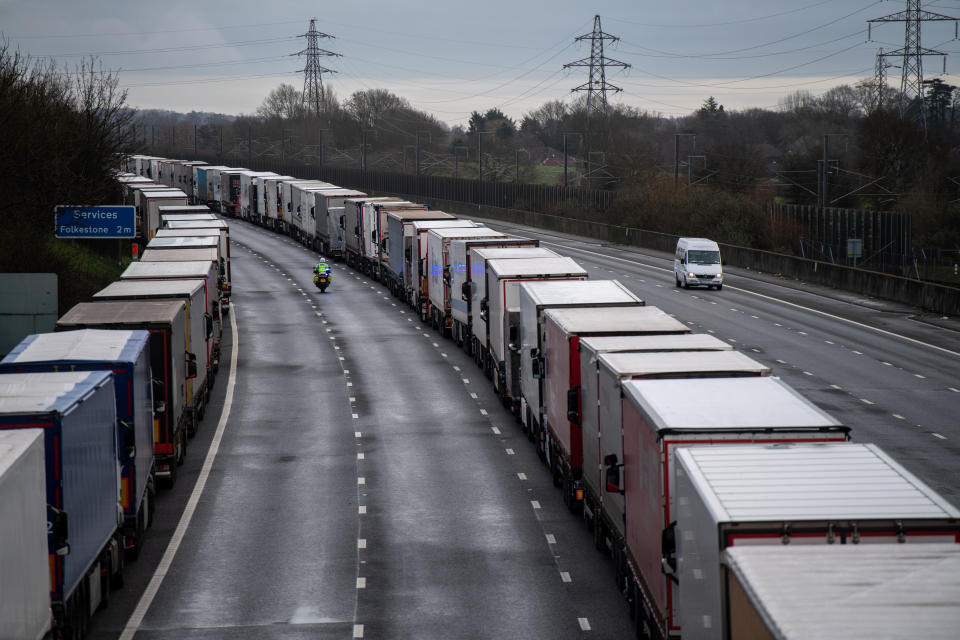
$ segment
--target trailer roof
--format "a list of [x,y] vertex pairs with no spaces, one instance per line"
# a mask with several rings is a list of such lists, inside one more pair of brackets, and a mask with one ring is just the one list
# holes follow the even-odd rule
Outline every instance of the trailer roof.
[[691,330],[686,325],[670,316],[657,307],[649,306],[628,306],[626,307],[596,307],[553,308],[545,310],[544,317],[549,318],[568,335],[583,334],[669,333],[687,333]]
[[608,370],[618,377],[645,376],[668,376],[678,378],[693,377],[699,374],[718,375],[770,375],[772,369],[743,354],[735,351],[656,351],[652,352],[616,352],[599,355],[599,368]]
[[207,205],[162,205],[158,207],[158,211],[162,216],[177,215],[208,215],[215,220],[216,218]]
[[144,330],[122,330],[81,329],[79,330],[29,335],[15,347],[10,352],[0,363],[7,364],[60,361],[77,361],[135,362],[149,339],[149,332]]
[[39,446],[42,450],[44,433],[40,427],[31,429],[10,429],[0,430],[0,478],[6,477],[9,470],[18,462],[33,443],[39,441]]
[[580,350],[591,353],[595,357],[597,353],[620,352],[677,351],[700,351],[733,350],[731,345],[708,334],[689,334],[638,335],[596,336],[588,336],[580,339]]
[[[227,228],[221,221],[209,221],[212,222],[220,222],[222,226],[192,226],[173,228],[165,228],[159,229],[156,233],[155,238],[198,237],[204,238],[213,237],[220,238],[220,229]],[[186,223],[192,225],[198,223]]]
[[792,640],[804,638],[843,638],[847,640],[874,640],[878,638],[916,638],[954,640],[960,625],[960,544],[846,544],[842,545],[735,546],[724,551],[724,563],[737,578],[766,626],[776,640]]
[[453,218],[454,219],[445,219],[421,220],[413,222],[413,229],[418,232],[436,228],[457,228],[483,226],[475,224],[471,221]]
[[168,230],[186,230],[191,229],[195,230],[208,229],[212,230],[225,229],[229,229],[229,225],[225,221],[216,219],[197,219],[193,220],[185,219],[170,219],[164,218]]
[[615,302],[644,304],[641,300],[617,280],[556,280],[537,282],[523,282],[520,287],[537,306],[563,306],[586,305],[597,302],[609,303]]
[[358,190],[347,188],[334,186],[317,194],[329,197],[343,197],[347,196],[356,197],[363,197],[367,195],[366,193]]
[[179,313],[183,311],[185,302],[181,300],[130,300],[126,301],[109,301],[78,303],[58,320],[57,327],[62,328],[94,326],[122,326],[127,327],[153,323],[168,324],[174,321]]
[[140,262],[181,262],[196,261],[213,262],[218,259],[218,249],[215,247],[202,247],[198,248],[170,249],[145,249],[141,255]]
[[485,238],[506,238],[505,234],[493,230],[486,227],[449,227],[445,228],[437,228],[428,230],[428,234],[444,239]]
[[113,373],[108,371],[91,371],[86,372],[12,373],[0,375],[0,415],[17,415],[54,412],[65,414],[97,389],[111,380]]
[[193,277],[206,278],[213,267],[213,263],[206,261],[180,261],[176,262],[132,262],[121,275],[121,279],[132,279],[181,278],[188,278]]
[[623,395],[644,413],[652,428],[660,431],[681,430],[752,430],[766,428],[809,428],[842,427],[841,423],[806,399],[777,377],[768,376],[753,378],[720,378],[698,380],[693,396],[689,380],[631,380],[622,382]]
[[525,258],[488,259],[487,268],[498,277],[502,278],[525,277],[535,277],[543,275],[580,277],[588,275],[586,271],[572,259],[567,257],[556,257],[536,258]]
[[716,446],[678,448],[677,457],[717,522],[743,522],[855,519],[927,519],[960,518],[960,512],[874,444],[841,443]]
[[178,198],[187,198],[187,194],[180,189],[173,188],[166,190],[144,190],[141,196],[148,199],[154,199],[158,200]]
[[191,234],[186,236],[166,235],[157,235],[147,243],[146,248],[151,249],[180,248],[193,248],[219,245],[219,232],[216,236],[212,235],[203,236],[196,234]]
[[94,300],[117,299],[140,299],[159,298],[175,296],[192,296],[205,287],[205,281],[198,279],[168,279],[166,280],[123,280],[114,282],[93,295]]
[[387,212],[388,218],[395,218],[399,220],[448,220],[455,219],[455,216],[441,211],[425,210],[419,210],[415,209],[411,210],[396,209]]
[[562,257],[554,251],[543,247],[478,247],[470,249],[475,253],[486,260],[508,258],[531,258]]

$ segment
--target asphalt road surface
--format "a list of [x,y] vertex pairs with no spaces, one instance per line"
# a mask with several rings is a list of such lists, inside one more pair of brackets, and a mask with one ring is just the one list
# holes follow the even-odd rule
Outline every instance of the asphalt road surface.
[[[93,620],[90,638],[519,638],[630,637],[629,607],[615,588],[610,560],[596,552],[584,523],[567,511],[544,466],[473,362],[451,342],[440,337],[378,283],[335,263],[333,286],[323,295],[312,286],[311,271],[316,255],[284,237],[230,219],[236,331],[225,332],[221,369],[212,401],[175,488],[159,496],[156,521],[140,559],[126,568],[126,585]],[[542,241],[543,245],[575,258],[596,279],[618,279],[644,299],[701,332],[710,333],[771,368],[794,388],[852,428],[855,441],[876,443],[955,504],[960,504],[960,326],[954,320],[927,317],[912,309],[746,271],[728,269],[723,291],[677,289],[668,256],[492,222],[490,226]],[[233,394],[226,395],[233,346],[237,353]]]

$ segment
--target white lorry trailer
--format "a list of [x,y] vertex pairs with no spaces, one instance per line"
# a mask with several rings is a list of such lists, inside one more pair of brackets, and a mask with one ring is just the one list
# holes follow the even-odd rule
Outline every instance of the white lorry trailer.
[[787,544],[791,547],[865,545],[876,551],[881,543],[919,545],[947,543],[960,547],[960,511],[873,444],[844,443],[836,444],[757,445],[678,448],[676,452],[676,530],[668,529],[663,541],[675,543],[676,549],[663,548],[664,565],[676,570],[678,580],[672,604],[685,640],[722,639],[724,617],[721,558],[725,549],[762,545],[780,550]]

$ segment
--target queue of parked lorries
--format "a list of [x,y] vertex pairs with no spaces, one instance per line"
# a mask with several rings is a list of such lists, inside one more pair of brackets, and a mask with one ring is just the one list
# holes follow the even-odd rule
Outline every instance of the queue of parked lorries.
[[[150,333],[153,403],[154,473],[172,473],[204,398],[171,392],[189,378],[191,358],[205,335],[214,372],[220,312],[230,290],[227,225],[208,212],[241,218],[289,236],[378,279],[429,323],[473,356],[548,466],[564,502],[590,526],[597,549],[612,556],[616,583],[628,601],[639,637],[731,638],[951,636],[960,613],[960,511],[875,446],[850,442],[850,429],[801,396],[761,364],[708,334],[692,334],[686,325],[643,301],[616,280],[590,280],[583,267],[528,238],[514,237],[401,198],[367,194],[318,181],[146,156],[126,158],[121,176],[129,203],[136,204],[142,237],[148,248],[129,276],[155,261],[171,272],[113,284],[195,280],[212,292],[201,338],[171,327],[163,340]],[[154,300],[80,304],[63,317],[57,329],[94,327],[155,329],[146,306],[165,304]],[[677,285],[701,284],[719,289],[723,279],[711,243],[685,240],[677,245]],[[55,567],[63,542],[57,518],[70,510],[58,507],[48,516],[50,567]],[[122,459],[131,420],[117,421],[118,459]],[[157,368],[184,371],[158,387]],[[216,229],[207,236],[179,230]],[[818,574],[835,576],[831,585],[817,580]]]

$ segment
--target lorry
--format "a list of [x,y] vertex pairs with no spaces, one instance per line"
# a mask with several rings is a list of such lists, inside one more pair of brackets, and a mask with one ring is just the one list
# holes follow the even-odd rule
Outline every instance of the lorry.
[[243,219],[259,222],[256,212],[259,194],[257,186],[257,179],[277,176],[276,173],[269,171],[246,171],[240,174],[240,217]]
[[[644,302],[617,280],[572,280],[548,281],[541,282],[525,282],[519,286],[519,312],[508,319],[508,357],[505,369],[506,385],[515,401],[514,406],[525,430],[533,434],[540,434],[546,411],[543,388],[545,375],[541,367],[537,369],[538,376],[534,377],[534,361],[542,357],[545,350],[544,337],[544,314],[547,309],[584,307],[593,308],[644,306]],[[579,366],[570,366],[570,371],[579,373]],[[568,358],[571,363],[579,360],[578,355]],[[578,381],[569,388],[580,386]]]
[[147,242],[153,238],[161,224],[159,207],[173,205],[187,205],[187,195],[179,189],[172,189],[164,191],[139,191],[139,205],[136,210],[140,225],[140,231],[139,236],[143,242]]
[[342,258],[345,240],[341,220],[345,201],[349,198],[361,198],[366,197],[366,193],[357,190],[339,187],[332,187],[314,192],[313,212],[316,219],[316,227],[317,249],[321,254],[334,258]]
[[688,327],[656,307],[624,306],[549,308],[542,312],[540,347],[531,347],[530,369],[522,374],[539,383],[539,398],[539,405],[525,406],[528,423],[526,428],[562,491],[565,504],[572,510],[579,511],[583,500],[584,439],[582,430],[581,375],[583,364],[580,360],[579,340],[589,336],[684,334],[690,332]]
[[345,198],[344,203],[344,212],[341,226],[344,231],[344,261],[350,266],[362,271],[363,265],[363,253],[366,247],[363,241],[364,218],[364,204],[376,202],[406,202],[402,198],[392,197],[365,197]]
[[143,329],[150,332],[150,353],[153,382],[153,443],[155,476],[160,486],[169,488],[175,485],[178,466],[182,465],[187,447],[187,431],[195,416],[190,400],[191,383],[198,375],[197,356],[187,349],[188,331],[186,320],[186,303],[181,300],[127,300],[78,303],[57,321],[56,331],[65,331],[86,328],[113,329]]
[[847,640],[873,640],[877,638],[918,638],[950,640],[956,637],[960,593],[960,545],[947,543],[903,544],[850,545],[739,545],[727,548],[723,553],[720,580],[723,619],[703,637],[731,640],[738,638],[756,638],[762,640],[788,640],[808,638],[843,638]]
[[412,222],[410,235],[404,237],[403,257],[404,261],[403,271],[405,280],[405,293],[402,297],[412,308],[416,308],[422,293],[422,288],[427,275],[424,268],[427,257],[427,234],[431,229],[452,228],[484,227],[471,221],[452,218],[450,219],[416,220]]
[[226,168],[215,172],[215,198],[219,212],[231,217],[240,217],[241,186],[241,175],[250,170],[245,168]]
[[450,309],[452,321],[452,337],[456,344],[469,351],[472,341],[472,327],[470,313],[470,303],[473,293],[473,283],[470,272],[471,266],[471,250],[475,248],[535,248],[539,246],[539,240],[505,236],[492,238],[477,237],[451,241],[449,250],[450,258]]
[[381,281],[386,284],[393,294],[398,297],[403,297],[405,290],[405,274],[404,243],[405,239],[413,234],[413,223],[419,221],[454,220],[455,217],[447,213],[430,210],[402,209],[395,209],[387,212],[387,220],[386,229],[381,228],[381,236],[379,240],[379,254]]
[[[47,564],[45,568],[51,589],[46,604],[52,608],[56,626],[65,637],[82,637],[88,620],[94,611],[109,600],[111,588],[122,580],[122,511],[119,507],[118,458],[116,431],[116,404],[112,373],[108,371],[9,373],[0,375],[0,431],[42,429],[45,461],[44,478],[46,493],[41,507],[46,513]],[[24,581],[47,581],[41,576],[23,576]],[[3,520],[4,527],[17,525]],[[1,573],[9,575],[6,565]]]
[[[161,261],[154,259],[149,261],[132,262],[121,275],[121,280],[146,279],[155,280],[178,279],[200,279],[205,281],[206,295],[209,304],[208,311],[216,317],[228,313],[230,289],[222,270],[224,265],[218,261]],[[180,248],[169,247],[156,249],[147,249],[152,253],[166,251],[175,251],[178,258],[188,247]],[[214,302],[220,305],[219,311],[213,308]],[[219,251],[218,247],[208,246],[207,248]]]
[[153,509],[153,406],[149,335],[145,330],[84,330],[27,335],[0,363],[0,373],[36,373],[62,371],[113,371],[116,411],[116,430],[118,461],[121,466],[120,499],[124,517],[123,528],[124,551],[133,559],[141,550],[144,532],[150,527]]
[[191,236],[206,237],[215,236],[219,238],[218,249],[221,272],[226,286],[223,291],[228,298],[232,290],[230,232],[228,223],[221,220],[205,220],[172,220],[168,221],[167,227],[158,231],[158,236],[164,237],[173,236]]
[[[203,389],[197,405],[198,416],[202,419],[218,371],[222,336],[222,327],[220,318],[212,314],[211,310],[217,306],[206,298],[205,281],[197,279],[154,280],[140,279],[116,281],[94,294],[91,301],[127,300],[180,299],[187,303],[188,349],[197,354],[200,359],[197,379],[193,382],[194,392]],[[193,424],[193,431],[188,435],[193,435],[197,426]]]
[[282,218],[280,213],[282,209],[282,195],[281,184],[286,181],[294,181],[299,179],[290,176],[271,176],[254,178],[257,185],[262,185],[259,191],[263,209],[263,226],[272,230],[279,230],[279,222]]
[[331,184],[320,181],[314,182],[297,182],[291,184],[290,195],[291,200],[290,207],[292,224],[291,235],[295,240],[310,248],[315,248],[317,222],[314,201],[314,193],[324,189],[337,188]]
[[[303,227],[303,212],[295,209],[293,187],[302,188],[312,186],[320,187],[327,186],[334,186],[329,183],[317,180],[301,180],[285,181],[278,183],[281,206],[278,212],[278,231],[294,238],[299,238]],[[299,202],[299,195],[297,201]]]
[[678,449],[690,445],[746,445],[752,443],[845,442],[850,430],[774,376],[732,378],[678,379],[625,380],[621,382],[621,430],[603,439],[593,469],[603,490],[600,514],[585,514],[593,526],[596,547],[611,552],[618,587],[640,606],[635,613],[651,634],[664,638],[679,631],[675,582],[663,572],[670,569],[670,558],[662,564],[661,538],[664,530],[676,519],[675,457]]
[[[492,379],[495,391],[506,406],[511,407],[515,400],[506,387],[506,357],[508,353],[508,324],[510,312],[519,314],[519,288],[521,283],[547,279],[570,280],[587,280],[588,273],[570,257],[552,258],[518,258],[490,259],[486,261],[486,268],[484,292],[473,311],[474,318],[484,317],[485,323],[474,322],[474,334],[480,343],[482,368],[487,376]],[[486,328],[486,335],[476,335],[481,328]]]
[[[465,282],[460,285],[461,297],[465,302],[466,314],[463,345],[466,352],[472,355],[477,366],[483,368],[482,356],[487,348],[486,338],[487,332],[486,317],[479,314],[480,301],[485,297],[486,275],[486,265],[488,260],[506,258],[535,258],[562,257],[550,249],[537,246],[505,247],[495,247],[477,246],[466,251],[467,261],[463,273]],[[458,310],[453,314],[458,320],[462,317]]]
[[[664,536],[663,563],[677,580],[673,585],[673,619],[686,639],[722,638],[723,620],[722,556],[726,550],[762,546],[782,552],[789,548],[865,547],[876,552],[883,546],[923,547],[935,543],[946,543],[960,550],[960,511],[872,443],[788,444],[757,444],[734,447],[686,447],[676,450],[676,513]],[[850,591],[856,583],[847,578],[843,600],[856,599]],[[899,584],[893,592],[902,597],[911,597]],[[900,637],[895,634],[881,633],[885,637]],[[826,575],[817,574],[823,584]]]
[[452,300],[451,273],[453,266],[450,247],[452,241],[470,238],[480,238],[494,240],[506,239],[507,235],[485,227],[467,227],[463,228],[440,228],[430,229],[425,236],[427,240],[427,256],[425,265],[420,269],[428,274],[421,286],[421,298],[418,304],[422,320],[431,322],[433,327],[445,335],[451,333],[452,325],[451,304]]
[[196,204],[196,173],[195,168],[199,166],[204,166],[208,163],[201,161],[188,161],[180,163],[174,168],[176,185],[188,194],[188,202],[191,204]]
[[4,523],[0,531],[0,593],[4,594],[0,607],[0,634],[7,638],[20,638],[34,640],[44,638],[52,626],[50,570],[48,560],[44,441],[43,429],[24,429],[0,430],[0,523]]
[[410,211],[426,211],[430,208],[423,203],[382,201],[372,202],[368,200],[362,204],[361,224],[363,238],[361,243],[362,257],[365,272],[377,280],[381,280],[381,249],[384,238],[389,235],[389,222],[388,217],[390,212],[399,210]]
[[195,191],[193,201],[194,204],[205,204],[219,211],[219,207],[216,203],[216,183],[220,170],[228,169],[229,167],[222,165],[198,165],[193,168],[195,183]]

